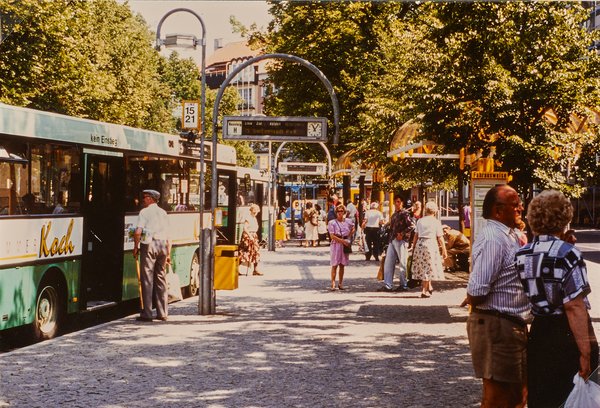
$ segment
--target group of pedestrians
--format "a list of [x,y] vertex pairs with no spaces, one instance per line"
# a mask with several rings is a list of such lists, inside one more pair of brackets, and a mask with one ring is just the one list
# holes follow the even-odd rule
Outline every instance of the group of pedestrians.
[[[407,274],[409,259],[409,248],[412,247],[412,252],[410,269],[412,281],[421,281],[421,298],[428,298],[432,295],[434,290],[432,282],[436,280],[444,280],[444,272],[443,261],[447,256],[446,248],[443,238],[442,225],[436,216],[438,211],[436,203],[431,201],[426,203],[423,216],[419,217],[421,210],[420,204],[414,207],[412,213],[405,209],[403,199],[397,195],[394,200],[395,211],[390,220],[390,229],[389,240],[385,256],[383,268],[383,275],[384,285],[378,290],[384,292],[401,292],[409,290],[407,279]],[[399,267],[399,286],[394,289],[393,285],[396,263]]]
[[[464,305],[469,304],[471,311],[466,324],[475,375],[483,381],[482,407],[557,407],[564,403],[573,387],[573,377],[578,373],[585,381],[598,366],[598,346],[588,311],[590,306],[587,296],[591,292],[585,264],[580,251],[574,246],[575,238],[565,233],[573,213],[571,203],[562,193],[552,190],[545,191],[533,198],[528,207],[527,220],[534,237],[530,243],[524,244],[518,228],[524,208],[516,191],[507,185],[491,188],[484,198],[482,215],[487,221],[477,234],[473,247],[471,272]],[[527,324],[532,319],[531,328],[528,334]]]
[[[463,305],[470,305],[467,331],[475,375],[483,381],[482,407],[557,407],[565,401],[573,386],[573,376],[578,374],[586,381],[598,366],[599,349],[588,311],[590,306],[587,296],[591,291],[584,260],[567,228],[573,216],[573,209],[569,200],[559,191],[547,190],[534,197],[528,207],[527,221],[533,234],[532,242],[526,243],[520,228],[523,205],[516,191],[507,185],[499,185],[489,190],[484,199],[482,215],[486,222],[477,233],[472,252],[472,268]],[[448,255],[444,240],[444,229],[436,216],[438,209],[434,202],[425,203],[423,217],[416,219],[404,206],[402,197],[396,195],[394,202],[395,210],[390,220],[390,234],[384,262],[384,285],[379,291],[408,291],[406,272],[410,244],[412,248],[412,278],[421,281],[421,298],[430,297],[434,291],[432,281],[443,279],[443,261]],[[166,212],[156,205],[161,195],[155,190],[143,190],[144,207],[139,215],[134,234],[134,257],[141,262],[141,289],[142,307],[138,321],[168,320],[165,268],[170,261],[171,246]],[[344,290],[344,273],[349,261],[356,224],[343,204],[339,203],[333,207],[335,216],[326,223],[330,239],[331,290]],[[244,222],[240,259],[253,266],[254,275],[261,275],[257,268],[260,259],[257,236],[259,206],[252,205]],[[369,245],[369,254],[378,260],[379,253],[373,243],[374,232],[380,228],[382,221],[377,205],[372,204],[363,223]],[[400,284],[395,290],[392,285],[397,263],[399,267]],[[153,304],[156,309],[156,318],[152,314]]]

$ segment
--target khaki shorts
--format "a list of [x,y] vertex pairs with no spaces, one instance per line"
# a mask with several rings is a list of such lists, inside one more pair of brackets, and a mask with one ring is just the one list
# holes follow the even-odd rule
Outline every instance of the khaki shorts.
[[475,375],[478,378],[491,379],[496,381],[514,383],[522,383],[526,381],[527,364],[526,360],[527,330],[526,326],[518,324],[502,317],[476,313],[470,313],[467,322],[467,330]]

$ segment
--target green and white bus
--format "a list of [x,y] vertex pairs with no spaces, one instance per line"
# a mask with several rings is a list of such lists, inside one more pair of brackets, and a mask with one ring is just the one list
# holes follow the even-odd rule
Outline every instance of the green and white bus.
[[[198,211],[200,171],[199,146],[182,140],[179,136],[0,104],[0,331],[25,326],[36,341],[51,338],[59,332],[67,316],[116,305],[139,297],[137,272],[132,254],[133,242],[129,231],[135,224],[140,207],[141,190],[151,188],[161,192],[160,206],[169,212],[173,246],[172,265],[188,295],[195,295],[198,289],[200,218]],[[216,216],[222,238],[230,243],[235,243],[235,233],[237,184],[235,149],[219,144],[217,155],[219,185],[225,187],[220,192]],[[207,144],[204,152],[207,167],[211,160],[211,146]],[[210,228],[210,210],[204,213],[204,228]],[[210,192],[204,191],[205,203],[210,203]]]

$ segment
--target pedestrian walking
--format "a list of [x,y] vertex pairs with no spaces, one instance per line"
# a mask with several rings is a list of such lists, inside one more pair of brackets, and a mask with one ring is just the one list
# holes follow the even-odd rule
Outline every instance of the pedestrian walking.
[[327,241],[328,234],[327,227],[327,215],[325,211],[321,207],[319,204],[315,204],[315,209],[318,214],[317,223],[318,221],[317,229],[318,237],[317,242],[317,246],[321,246],[321,241]]
[[399,274],[400,284],[395,291],[404,291],[408,290],[406,278],[407,261],[408,253],[408,240],[411,234],[414,230],[414,225],[411,219],[409,212],[403,208],[403,200],[400,196],[396,196],[394,200],[395,211],[390,220],[390,225],[389,244],[386,253],[384,263],[384,286],[378,289],[378,291],[390,292],[393,291],[393,280],[397,261],[399,264]]
[[573,208],[569,200],[560,192],[547,189],[535,197],[528,206],[527,218],[534,235],[533,241],[520,249],[516,255],[517,269],[527,296],[531,304],[534,317],[531,327],[527,349],[528,407],[558,407],[566,400],[573,387],[573,377],[577,372],[586,381],[598,364],[599,349],[589,314],[590,305],[587,296],[591,291],[585,263],[579,250],[573,245],[565,241],[564,235],[573,215]]
[[368,211],[366,211],[363,221],[362,227],[365,232],[367,249],[365,256],[366,260],[369,261],[372,255],[375,261],[379,262],[379,257],[381,244],[379,238],[381,225],[383,224],[383,215],[378,208],[379,206],[377,202],[372,202]]
[[411,205],[410,210],[410,212],[414,220],[417,220],[423,217],[422,208],[422,204],[420,201],[416,201]]
[[256,204],[251,204],[248,211],[248,215],[243,220],[243,230],[238,249],[239,249],[239,263],[248,265],[248,269],[252,264],[253,268],[253,276],[261,276],[264,274],[258,270],[258,266],[260,259],[260,246],[258,236],[258,232],[259,224],[256,216],[260,211],[260,207]]
[[507,185],[499,185],[489,190],[484,198],[482,215],[486,222],[477,233],[472,252],[472,269],[467,288],[467,297],[462,305],[471,304],[471,312],[467,320],[467,330],[475,376],[483,381],[482,407],[524,407],[526,400],[526,354],[527,332],[526,320],[530,315],[530,307],[515,267],[515,255],[520,246],[514,230],[521,218],[522,204],[516,191]]
[[286,212],[286,208],[285,206],[281,206],[279,211],[278,218],[279,222],[283,229],[283,234],[282,239],[277,241],[276,245],[278,246],[276,247],[283,247],[284,242],[289,240],[288,226]]
[[[447,259],[447,253],[443,238],[443,232],[441,223],[436,217],[438,208],[435,202],[430,201],[425,204],[424,216],[417,221],[413,242],[412,279],[421,280],[422,289],[421,298],[429,298],[433,293],[432,280],[444,280],[444,269],[442,263],[442,259]],[[440,258],[440,249],[441,248],[442,255]]]
[[315,247],[318,239],[318,218],[319,214],[315,209],[312,202],[308,201],[305,208],[303,215],[303,219],[305,228],[306,247]]
[[170,262],[171,243],[168,235],[169,225],[167,213],[157,205],[161,195],[157,190],[143,190],[143,202],[144,208],[140,211],[134,235],[134,244],[133,255],[136,260],[140,254],[140,277],[142,293],[142,310],[137,320],[144,321],[153,321],[152,305],[156,307],[156,319],[166,322],[168,315],[168,299],[166,273],[165,265]]
[[349,255],[351,251],[351,237],[354,231],[354,225],[350,219],[346,218],[346,209],[344,205],[340,204],[335,208],[336,218],[328,222],[328,230],[331,239],[330,250],[331,282],[330,290],[335,290],[335,283],[338,267],[339,269],[338,290],[344,290],[343,281],[345,267],[349,262]]

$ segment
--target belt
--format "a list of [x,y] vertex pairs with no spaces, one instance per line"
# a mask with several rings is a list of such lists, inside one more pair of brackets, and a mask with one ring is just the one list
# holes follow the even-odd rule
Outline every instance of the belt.
[[522,319],[516,316],[501,312],[491,309],[481,309],[473,307],[471,311],[472,313],[476,313],[490,315],[502,318],[510,321],[522,327],[526,327],[527,323]]

